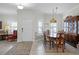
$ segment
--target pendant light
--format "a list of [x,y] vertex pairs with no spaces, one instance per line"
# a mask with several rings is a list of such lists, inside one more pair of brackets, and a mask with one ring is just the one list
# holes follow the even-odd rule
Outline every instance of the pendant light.
[[56,15],[58,7],[56,7],[56,13],[53,8],[53,15],[51,21],[50,19],[50,23],[56,23],[57,22],[56,19]]
[[21,4],[20,4],[16,7],[19,9],[23,9],[25,7]]

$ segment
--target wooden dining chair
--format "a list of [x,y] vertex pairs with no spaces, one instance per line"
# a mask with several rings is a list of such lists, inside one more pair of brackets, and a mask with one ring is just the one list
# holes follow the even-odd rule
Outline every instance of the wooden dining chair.
[[65,47],[64,42],[65,44],[64,38],[64,34],[60,33],[58,33],[57,36],[57,38],[54,42],[56,50],[58,53],[58,49],[61,48],[62,52],[64,52],[64,45]]
[[44,45],[46,46],[48,44],[50,50],[51,48],[51,44],[52,40],[51,42],[49,35],[49,30],[48,30],[43,33],[44,37]]

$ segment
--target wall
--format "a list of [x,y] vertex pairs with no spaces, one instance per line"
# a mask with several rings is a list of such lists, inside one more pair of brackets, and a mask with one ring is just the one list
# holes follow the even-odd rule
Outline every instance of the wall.
[[57,17],[57,31],[59,31],[63,30],[64,26],[63,25],[63,14],[58,14]]
[[[2,15],[0,15],[0,21],[4,22],[3,21],[5,20],[2,19]],[[2,24],[2,29],[3,27],[3,22]]]
[[44,29],[42,30],[47,31],[45,30],[49,29],[49,27],[50,21],[52,16],[49,14],[44,14]]
[[[0,21],[2,21],[2,29],[5,30],[5,26],[8,25],[9,27],[10,28],[11,28],[11,25],[16,22],[17,24],[17,18],[15,13],[15,15],[11,14],[0,14]],[[10,29],[9,32],[8,30],[9,34],[11,34],[12,33]]]
[[[38,21],[42,19],[43,19],[43,15],[39,12],[33,11],[35,10],[28,9],[24,9],[22,10],[18,10],[17,18],[18,20],[18,42],[25,41],[34,41],[35,37],[35,33],[38,32]],[[22,30],[23,27],[23,32]]]
[[5,30],[7,29],[5,27],[6,25],[9,26],[8,33],[11,34],[13,32],[9,29],[11,29],[11,25],[16,22],[17,24],[17,19],[16,14],[14,15],[10,15],[6,14],[8,15],[4,14],[1,14],[1,17],[0,17],[2,21],[2,29]]

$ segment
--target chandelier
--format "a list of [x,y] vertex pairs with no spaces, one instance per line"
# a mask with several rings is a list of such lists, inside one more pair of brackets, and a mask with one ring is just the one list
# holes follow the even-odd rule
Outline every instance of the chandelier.
[[56,23],[57,22],[56,19],[56,15],[58,7],[56,7],[56,11],[55,13],[53,8],[53,15],[50,21],[50,23]]

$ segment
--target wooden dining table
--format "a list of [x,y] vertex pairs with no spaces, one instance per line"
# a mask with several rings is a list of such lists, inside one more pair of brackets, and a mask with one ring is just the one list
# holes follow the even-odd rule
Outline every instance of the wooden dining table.
[[56,32],[58,33],[53,33],[53,35],[48,35],[48,36],[50,40],[50,48],[53,47],[54,47],[54,41],[60,37],[56,36],[59,34],[60,35],[64,33],[61,32]]
[[57,38],[57,33],[52,34],[54,35],[48,35],[50,42],[50,50],[52,46],[53,48],[54,46],[54,42],[58,37]]

